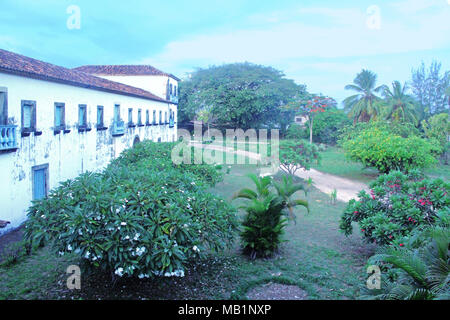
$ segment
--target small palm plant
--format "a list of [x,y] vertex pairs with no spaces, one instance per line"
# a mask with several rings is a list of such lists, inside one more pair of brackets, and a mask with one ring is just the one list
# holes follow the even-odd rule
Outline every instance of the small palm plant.
[[[382,288],[373,292],[368,292],[363,298],[395,300],[417,300],[450,299],[450,258],[449,251],[450,229],[447,227],[441,227],[437,226],[423,232],[421,236],[425,235],[430,239],[424,244],[420,244],[419,248],[407,248],[395,249],[391,247],[384,249],[382,253],[374,256],[371,260],[377,262],[387,263],[392,265],[398,276],[393,282],[388,280],[382,283]],[[413,238],[412,241],[418,241]]]
[[[273,252],[277,250],[279,245],[282,241],[281,237],[288,220],[285,215],[293,217],[293,207],[300,205],[308,208],[308,203],[304,200],[295,200],[291,199],[292,195],[299,190],[304,190],[303,185],[297,185],[292,182],[292,178],[284,178],[281,183],[273,183],[271,176],[259,177],[253,174],[247,176],[255,183],[256,191],[246,188],[239,191],[234,197],[248,199],[249,203],[240,207],[246,210],[246,214],[242,223],[241,239],[243,244],[243,249],[244,253],[249,255],[251,259],[270,256]],[[272,192],[270,189],[271,185],[275,187],[277,193]]]

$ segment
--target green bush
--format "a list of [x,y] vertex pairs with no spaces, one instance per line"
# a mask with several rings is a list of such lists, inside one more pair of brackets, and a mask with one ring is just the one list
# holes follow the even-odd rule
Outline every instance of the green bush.
[[407,172],[412,169],[428,167],[436,163],[436,156],[441,152],[440,147],[437,143],[412,135],[406,138],[399,135],[394,134],[388,130],[381,129],[376,127],[372,127],[362,131],[351,139],[346,139],[342,144],[348,158],[352,160],[360,162],[367,167],[374,167],[383,173],[387,173],[393,170],[397,170]]
[[309,136],[309,132],[306,126],[302,126],[298,124],[294,123],[288,127],[286,134],[286,139],[294,140],[298,140],[307,139]]
[[410,181],[407,176],[399,172],[393,172],[381,176],[375,181],[370,184],[371,191],[370,195],[363,190],[358,194],[359,200],[352,199],[348,204],[341,218],[340,229],[347,235],[352,234],[352,222],[357,222],[366,240],[382,245],[389,244],[397,244],[401,246],[401,240],[404,236],[408,236],[414,229],[420,229],[435,223],[435,219],[439,211],[448,210],[450,203],[450,198],[448,194],[450,190],[450,184],[446,183],[441,179],[430,180]]
[[310,143],[304,140],[296,141],[298,140],[281,140],[279,147],[279,153],[280,165],[282,169],[293,176],[298,169],[303,168],[309,170],[312,163],[320,161],[320,156],[318,147],[314,144],[310,144]]
[[[308,203],[304,200],[299,199],[295,200],[291,199],[292,195],[299,190],[305,190],[302,184],[294,184],[291,176],[287,177],[284,176],[281,183],[274,182],[270,176],[260,177],[252,174],[248,176],[255,183],[256,191],[245,188],[239,191],[234,197],[248,199],[249,203],[243,207],[247,213],[244,218],[242,225],[241,239],[243,246],[244,253],[249,255],[253,259],[259,257],[266,257],[272,255],[282,241],[281,237],[288,220],[286,216],[294,218],[293,211],[294,207],[300,205],[308,208]],[[275,193],[270,189],[272,185],[278,193]]]
[[75,252],[88,268],[99,269],[117,276],[127,276],[150,277],[155,275],[182,276],[187,262],[192,259],[204,257],[206,252],[220,250],[231,244],[237,225],[235,210],[224,200],[206,191],[207,187],[218,180],[220,176],[214,166],[200,165],[174,165],[170,159],[170,152],[173,144],[143,142],[133,148],[126,151],[109,165],[102,173],[84,173],[75,179],[66,181],[59,187],[51,191],[47,199],[35,202],[28,212],[25,235],[29,243],[42,245],[51,242],[61,255],[70,252]]

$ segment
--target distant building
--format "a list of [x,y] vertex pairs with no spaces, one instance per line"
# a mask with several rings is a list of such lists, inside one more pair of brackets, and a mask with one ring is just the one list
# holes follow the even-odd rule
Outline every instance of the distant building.
[[305,116],[300,115],[296,115],[294,119],[294,122],[299,125],[301,126],[305,126],[308,120],[309,119]]
[[2,184],[0,195],[0,234],[17,227],[26,220],[26,211],[32,200],[45,197],[50,189],[58,186],[59,182],[75,177],[85,171],[97,171],[102,169],[125,149],[140,141],[147,139],[155,141],[172,141],[176,139],[177,117],[178,78],[149,66],[87,66],[70,69],[47,63],[0,49],[0,180]]

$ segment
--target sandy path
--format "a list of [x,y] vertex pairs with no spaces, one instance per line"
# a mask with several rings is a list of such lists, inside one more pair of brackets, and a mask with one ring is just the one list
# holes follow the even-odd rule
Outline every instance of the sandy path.
[[357,198],[357,194],[364,189],[369,192],[369,188],[365,184],[344,178],[329,174],[321,172],[311,168],[309,171],[301,169],[296,172],[296,176],[298,176],[305,179],[312,178],[314,186],[323,192],[329,194],[335,189],[337,190],[337,199],[341,201],[347,202],[353,198]]
[[[299,169],[295,174],[297,176],[304,179],[312,178],[314,186],[324,193],[329,194],[336,189],[337,191],[337,200],[347,202],[353,198],[357,198],[357,194],[363,189],[369,191],[368,186],[363,183],[355,181],[319,171],[311,168],[310,170]],[[205,149],[219,150],[230,153],[237,153],[255,159],[260,159],[261,155],[243,150],[234,151],[230,148],[223,147],[216,145],[205,145],[198,143],[192,143],[190,144],[196,147],[202,147]],[[264,168],[260,171],[263,172]]]

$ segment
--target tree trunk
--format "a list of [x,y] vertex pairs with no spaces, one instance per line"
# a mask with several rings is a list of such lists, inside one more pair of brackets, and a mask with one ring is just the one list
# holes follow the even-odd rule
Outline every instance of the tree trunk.
[[312,132],[313,126],[313,118],[311,118],[310,121],[310,143],[312,143],[312,134],[313,130]]

